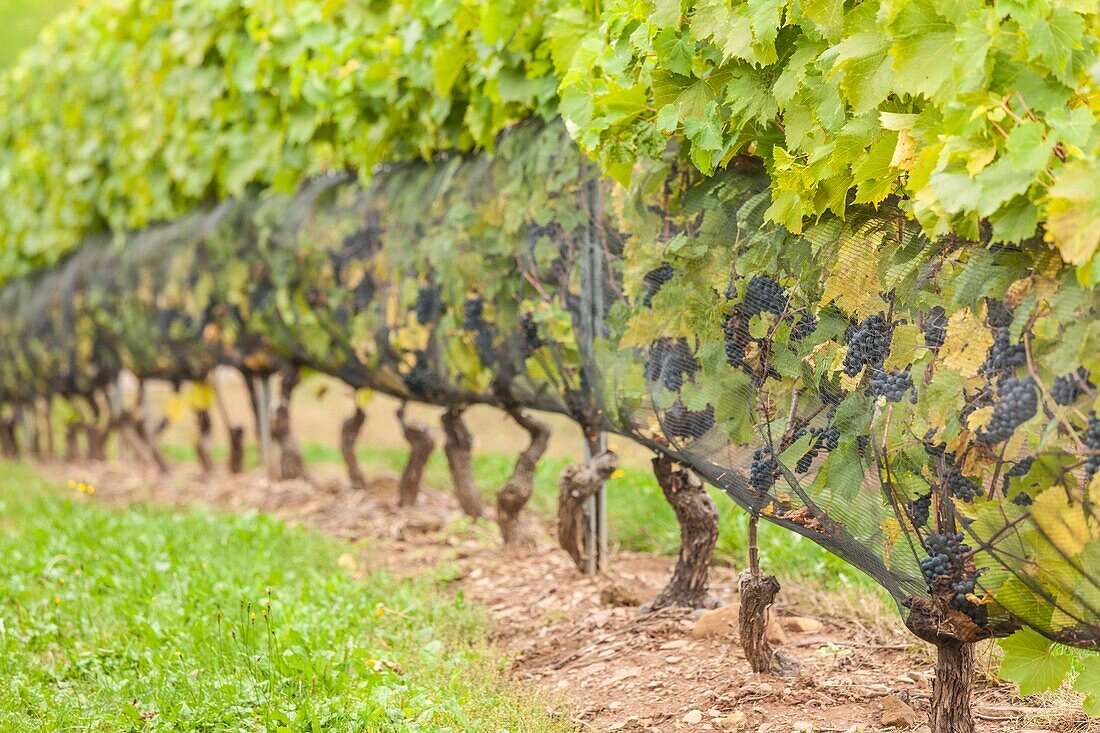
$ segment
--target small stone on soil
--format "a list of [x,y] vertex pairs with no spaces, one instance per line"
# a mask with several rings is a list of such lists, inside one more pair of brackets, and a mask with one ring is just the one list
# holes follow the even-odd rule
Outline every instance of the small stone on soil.
[[907,704],[896,697],[889,696],[882,698],[883,711],[879,722],[886,727],[909,728],[915,725],[918,719],[916,712]]
[[682,720],[683,723],[691,725],[697,724],[701,722],[703,718],[703,714],[700,710],[692,710],[685,714]]

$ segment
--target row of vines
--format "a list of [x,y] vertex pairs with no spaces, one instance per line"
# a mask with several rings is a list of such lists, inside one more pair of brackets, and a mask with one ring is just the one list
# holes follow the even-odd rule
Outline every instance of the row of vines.
[[[877,580],[897,601],[911,630],[940,651],[931,722],[936,733],[973,730],[969,699],[975,641],[1005,636],[1011,670],[1026,689],[1050,688],[1072,673],[1090,711],[1100,705],[1100,662],[1091,654],[1075,665],[1054,644],[1095,651],[1100,643],[1100,392],[1100,300],[1094,291],[1100,238],[1097,11],[1087,3],[722,1],[309,3],[110,0],[64,17],[0,84],[0,210],[0,397],[8,410],[33,410],[58,397],[100,415],[100,395],[124,368],[144,379],[203,380],[220,364],[258,375],[282,372],[288,393],[302,367],[329,373],[352,386],[448,407],[450,443],[462,443],[461,409],[475,402],[503,407],[533,434],[517,477],[535,460],[541,434],[525,407],[566,413],[590,436],[613,430],[655,450],[657,475],[668,496],[702,496],[696,476],[720,487],[751,515],[807,536]],[[562,506],[593,491],[613,469],[614,457],[600,455],[562,477]],[[662,602],[706,603],[706,578],[684,554]],[[766,609],[776,588],[753,561],[741,591]],[[578,551],[577,505],[558,517],[566,548]],[[759,672],[776,666],[774,652],[747,639],[746,649]],[[531,489],[518,483],[515,515]],[[680,518],[708,513],[700,500]]]

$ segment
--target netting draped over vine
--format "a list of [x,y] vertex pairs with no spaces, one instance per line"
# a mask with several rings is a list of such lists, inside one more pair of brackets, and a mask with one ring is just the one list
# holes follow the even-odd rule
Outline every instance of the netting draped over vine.
[[600,178],[558,125],[526,123],[502,137],[494,156],[455,156],[379,169],[368,185],[343,172],[312,179],[294,196],[231,200],[172,224],[87,244],[57,270],[8,283],[0,293],[0,395],[9,406],[51,395],[80,396],[104,387],[124,368],[149,379],[200,380],[220,363],[263,374],[288,361],[399,397],[443,405],[474,403],[530,407],[568,414],[588,431],[613,430],[678,459],[724,490],[737,504],[810,538],[873,577],[910,610],[932,616],[947,634],[968,641],[1029,626],[1053,639],[1088,648],[1100,644],[1100,480],[1100,431],[1084,331],[1097,328],[1100,298],[1079,287],[1042,245],[1018,248],[923,236],[898,207],[850,208],[845,219],[824,219],[798,235],[763,221],[770,201],[768,179],[749,165],[704,178],[662,160],[638,165],[629,190]]

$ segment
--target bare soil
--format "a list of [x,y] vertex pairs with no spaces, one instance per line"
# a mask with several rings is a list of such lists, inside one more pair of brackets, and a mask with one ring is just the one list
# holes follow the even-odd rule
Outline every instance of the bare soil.
[[[397,476],[374,476],[365,491],[346,489],[336,467],[317,467],[318,486],[299,481],[272,483],[258,474],[200,476],[195,468],[183,467],[165,478],[129,464],[44,465],[44,474],[61,482],[75,477],[97,487],[91,500],[126,506],[135,503],[186,505],[194,503],[230,511],[258,510],[360,544],[342,560],[358,572],[388,571],[396,576],[432,575],[488,611],[494,640],[511,659],[511,675],[522,684],[545,695],[548,706],[587,731],[745,731],[756,733],[920,731],[927,717],[932,664],[931,648],[906,633],[894,617],[872,607],[854,616],[848,602],[789,588],[782,591],[771,633],[784,651],[799,663],[795,677],[754,676],[735,642],[736,617],[724,632],[695,636],[699,612],[675,608],[640,616],[638,606],[654,598],[670,574],[673,558],[622,552],[613,557],[610,573],[582,576],[554,542],[548,525],[529,517],[538,548],[521,554],[501,549],[495,524],[485,520],[473,524],[461,516],[453,495],[426,489],[417,508],[397,508]],[[1095,732],[1073,698],[1060,694],[1020,700],[1008,686],[984,675],[977,685],[975,705],[980,731]],[[737,602],[735,570],[717,567],[712,572],[712,592],[733,608]],[[896,708],[899,701],[915,710],[916,722],[908,727],[883,727],[883,707]],[[877,614],[882,618],[867,624],[857,619]]]

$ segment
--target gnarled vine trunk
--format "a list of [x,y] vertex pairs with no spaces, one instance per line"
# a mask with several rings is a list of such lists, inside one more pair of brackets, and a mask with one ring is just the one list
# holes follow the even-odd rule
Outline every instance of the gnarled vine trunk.
[[16,422],[14,418],[8,418],[0,422],[0,450],[2,450],[4,457],[13,460],[17,460],[21,457],[16,429]]
[[341,428],[341,453],[346,467],[349,483],[353,489],[362,490],[367,488],[366,478],[362,471],[356,451],[356,444],[358,436],[365,422],[366,414],[361,408],[357,406],[354,413],[343,422]]
[[474,474],[472,464],[472,436],[462,418],[465,407],[456,406],[444,411],[441,421],[445,437],[444,451],[455,492],[461,508],[466,515],[474,519],[479,519],[484,513],[484,507]]
[[78,421],[71,421],[66,424],[65,429],[65,453],[64,457],[66,462],[75,462],[80,460],[80,454],[79,437],[82,432],[85,432],[85,427],[83,423]]
[[93,394],[86,397],[86,401],[90,407],[92,414],[92,420],[86,424],[87,446],[87,456],[89,460],[98,461],[105,461],[107,456],[107,444],[111,427],[109,420],[106,426],[101,425],[103,412],[95,395]]
[[658,456],[652,460],[654,474],[666,500],[672,505],[680,527],[681,541],[677,562],[669,582],[647,609],[654,610],[671,606],[680,606],[692,608],[715,608],[719,603],[709,592],[709,568],[718,537],[718,511],[699,476],[685,467],[677,468],[672,460],[666,456]]
[[906,625],[915,635],[936,647],[937,655],[929,720],[933,733],[974,733],[975,727],[971,704],[975,671],[975,657],[973,640],[957,638],[952,633],[967,627],[966,620],[945,618],[955,612],[946,612],[933,599],[912,597],[903,604],[911,610],[906,618]]
[[557,533],[560,546],[567,552],[582,573],[587,572],[585,537],[585,529],[588,519],[585,504],[588,499],[596,494],[618,467],[618,457],[614,452],[604,451],[583,463],[569,465],[563,470],[559,482],[559,497],[557,517]]
[[408,459],[399,480],[399,507],[411,507],[417,504],[426,464],[435,446],[435,437],[430,427],[419,421],[414,421],[406,419],[406,403],[403,402],[397,412],[397,416],[402,428],[404,436],[410,447]]
[[274,412],[271,429],[272,437],[279,447],[280,456],[279,465],[279,474],[282,479],[304,479],[308,478],[300,448],[292,433],[290,417],[290,405],[293,392],[301,381],[300,370],[297,366],[289,366],[281,370],[279,401]]
[[211,449],[212,435],[212,420],[209,411],[204,409],[195,410],[198,432],[195,447],[196,455],[204,474],[214,472],[215,465]]
[[496,516],[505,546],[526,547],[533,545],[533,540],[521,518],[521,513],[533,494],[537,463],[546,451],[550,435],[550,425],[535,418],[525,411],[511,408],[508,413],[530,436],[529,445],[518,457],[512,473],[496,494]]
[[781,587],[776,577],[763,575],[760,569],[757,537],[760,514],[754,513],[750,515],[748,544],[749,556],[749,568],[743,571],[739,579],[740,608],[738,617],[739,625],[739,638],[746,658],[754,672],[760,674],[789,674],[797,668],[797,662],[788,655],[782,655],[773,648],[768,638],[767,629],[771,608]]

